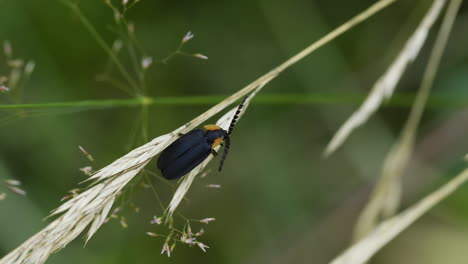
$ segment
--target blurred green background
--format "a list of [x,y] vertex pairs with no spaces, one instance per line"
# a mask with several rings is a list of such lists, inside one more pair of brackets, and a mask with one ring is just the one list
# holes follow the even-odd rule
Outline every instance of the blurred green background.
[[[204,226],[206,233],[201,240],[210,247],[206,253],[195,247],[177,246],[170,259],[160,253],[164,239],[145,236],[146,231],[163,233],[168,230],[148,223],[154,215],[162,212],[150,190],[137,187],[132,201],[141,209],[137,214],[127,207],[122,213],[127,219],[128,228],[124,229],[115,219],[103,226],[85,248],[81,236],[49,259],[49,263],[326,263],[348,245],[355,219],[380,171],[383,160],[406,118],[413,94],[418,87],[434,34],[430,36],[420,56],[410,68],[397,88],[398,95],[361,128],[356,131],[339,151],[328,159],[322,159],[322,151],[334,133],[358,105],[375,81],[395,56],[426,10],[431,1],[399,1],[295,65],[269,84],[255,99],[236,128],[230,154],[222,173],[215,172],[218,160],[209,165],[214,169],[206,178],[196,181],[179,211],[186,217],[197,219],[214,216],[217,220],[207,225],[194,225],[194,230]],[[302,0],[282,1],[159,1],[143,0],[128,11],[126,18],[135,24],[135,33],[147,55],[152,56],[155,62],[147,71],[147,96],[155,98],[172,97],[210,96],[205,103],[153,105],[148,110],[148,135],[150,139],[179,127],[223,98],[243,87],[375,2],[373,1]],[[5,255],[48,223],[44,217],[60,204],[60,199],[87,177],[78,168],[91,165],[77,148],[81,145],[96,158],[95,169],[106,165],[146,141],[141,131],[142,110],[140,106],[129,107],[0,109],[0,179],[19,179],[28,193],[25,197],[16,195],[0,184],[0,191],[7,194],[6,200],[0,201],[0,256]],[[132,98],[110,84],[97,81],[96,76],[106,68],[109,58],[73,12],[59,1],[0,0],[0,41],[10,40],[15,57],[35,60],[36,67],[18,102],[41,103]],[[456,21],[418,137],[416,149],[406,173],[403,206],[408,206],[455,175],[464,166],[461,157],[468,151],[468,61],[467,8],[465,3]],[[466,263],[468,236],[468,188],[464,187],[433,210],[379,253],[372,263]],[[113,12],[101,1],[79,1],[79,8],[110,46],[118,36],[109,28],[114,24]],[[196,35],[182,50],[207,55],[208,60],[176,55],[168,64],[155,63],[177,49],[181,39],[190,30]],[[164,204],[170,201],[173,189],[160,180],[154,179],[153,183]],[[9,75],[6,58],[0,54],[0,75]],[[0,104],[13,103],[6,92],[0,95]],[[221,184],[221,189],[206,189],[206,184]],[[123,56],[124,65],[131,69],[131,61]],[[111,78],[123,80],[115,70]],[[147,169],[157,172],[154,161]]]

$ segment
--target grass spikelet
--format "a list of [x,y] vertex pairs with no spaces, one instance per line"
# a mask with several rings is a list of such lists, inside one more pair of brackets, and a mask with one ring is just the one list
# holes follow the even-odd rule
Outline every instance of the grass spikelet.
[[423,19],[410,38],[409,38],[397,57],[382,76],[377,80],[364,102],[339,129],[335,134],[325,149],[324,155],[328,156],[338,149],[344,142],[353,130],[365,123],[368,119],[379,107],[384,100],[389,99],[392,95],[398,82],[409,64],[416,58],[427,38],[429,31],[437,19],[446,1],[444,0],[435,0]]

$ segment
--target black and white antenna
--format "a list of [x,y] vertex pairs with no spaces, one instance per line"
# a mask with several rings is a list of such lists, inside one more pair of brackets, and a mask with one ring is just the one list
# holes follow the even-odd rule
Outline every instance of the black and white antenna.
[[231,122],[227,133],[224,139],[225,144],[224,149],[224,150],[220,163],[218,171],[221,171],[224,164],[224,162],[228,154],[230,146],[230,136],[233,130],[238,119],[245,102],[248,97],[249,96],[245,96],[242,101],[239,105]]

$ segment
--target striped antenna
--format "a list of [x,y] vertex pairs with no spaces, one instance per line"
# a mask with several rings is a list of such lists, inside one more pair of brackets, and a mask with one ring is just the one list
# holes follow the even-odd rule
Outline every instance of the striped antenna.
[[241,111],[248,96],[245,96],[242,101],[238,107],[236,112],[231,122],[229,127],[228,134],[229,135],[231,134],[233,130],[238,118]]
[[237,109],[230,124],[228,131],[224,139],[225,144],[224,149],[224,150],[220,163],[218,171],[221,171],[223,167],[224,163],[225,160],[228,154],[230,146],[230,136],[234,128],[240,113],[248,96],[245,96],[240,104]]

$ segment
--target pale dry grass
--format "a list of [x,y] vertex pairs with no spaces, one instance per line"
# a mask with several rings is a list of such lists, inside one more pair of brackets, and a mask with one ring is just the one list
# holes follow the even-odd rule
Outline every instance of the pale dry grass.
[[[25,263],[44,263],[51,254],[64,247],[81,233],[91,224],[86,236],[87,241],[92,237],[103,223],[109,212],[119,192],[144,168],[146,164],[166,147],[178,138],[180,134],[188,132],[223,110],[245,95],[252,93],[246,103],[246,107],[256,92],[260,91],[266,84],[275,78],[282,72],[314,51],[376,13],[396,0],[381,0],[309,46],[285,62],[221,102],[211,108],[191,121],[169,133],[158,137],[146,144],[137,148],[95,173],[90,179],[95,181],[87,190],[71,199],[53,211],[53,215],[60,215],[47,226],[1,259],[0,264]],[[211,159],[207,159],[189,174],[183,180],[170,204],[168,213],[172,214],[188,190],[194,178]],[[236,107],[220,119],[217,123],[223,127],[227,127],[236,109]]]
[[379,224],[374,230],[361,240],[346,250],[336,258],[329,263],[331,264],[357,264],[366,263],[374,254],[402,232],[432,208],[458,189],[461,185],[468,181],[468,169],[466,169],[450,181],[409,208],[398,214]]
[[[407,121],[404,126],[400,136],[388,154],[384,162],[381,176],[378,181],[372,193],[369,201],[361,213],[356,224],[355,236],[355,240],[359,240],[374,228],[380,219],[384,219],[393,215],[398,209],[401,197],[401,177],[408,161],[413,151],[416,134],[429,94],[433,84],[438,67],[455,19],[458,11],[457,1],[452,0],[439,31],[423,76],[421,84]],[[437,4],[441,0],[435,0],[433,6]]]
[[379,108],[383,101],[389,99],[392,95],[401,77],[409,64],[416,58],[427,38],[427,35],[437,19],[446,1],[444,0],[436,0],[426,14],[417,28],[407,41],[405,45],[401,50],[399,54],[381,77],[377,80],[364,102],[343,124],[335,134],[325,149],[324,155],[328,156],[338,149],[355,129],[365,123],[374,112]]

